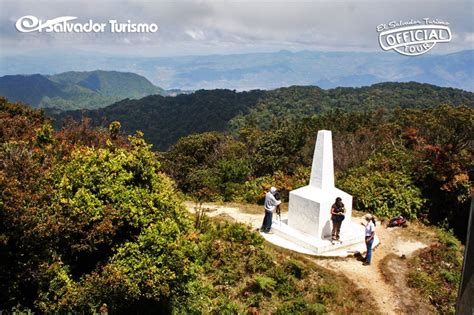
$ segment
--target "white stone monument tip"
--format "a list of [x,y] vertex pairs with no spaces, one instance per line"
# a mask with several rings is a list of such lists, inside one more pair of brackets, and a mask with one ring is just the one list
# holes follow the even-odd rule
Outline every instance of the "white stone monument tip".
[[331,131],[325,130],[321,130],[318,132],[316,144],[314,152],[312,165],[311,174],[309,185],[321,189],[331,189],[334,185],[334,177],[333,156],[332,139],[332,135]]

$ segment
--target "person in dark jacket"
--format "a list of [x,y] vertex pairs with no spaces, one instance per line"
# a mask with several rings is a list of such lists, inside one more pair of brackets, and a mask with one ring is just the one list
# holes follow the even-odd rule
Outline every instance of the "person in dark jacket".
[[342,223],[345,217],[345,210],[344,205],[341,198],[337,196],[335,203],[332,205],[331,210],[331,218],[333,226],[332,231],[332,239],[333,241],[341,239],[340,238],[340,231]]

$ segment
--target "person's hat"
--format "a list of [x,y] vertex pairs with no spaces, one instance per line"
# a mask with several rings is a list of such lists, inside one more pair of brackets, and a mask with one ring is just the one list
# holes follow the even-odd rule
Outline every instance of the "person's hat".
[[365,217],[366,220],[368,221],[372,219],[372,215],[370,214],[366,214]]
[[274,193],[278,190],[276,188],[272,186],[270,189],[271,194],[272,193]]

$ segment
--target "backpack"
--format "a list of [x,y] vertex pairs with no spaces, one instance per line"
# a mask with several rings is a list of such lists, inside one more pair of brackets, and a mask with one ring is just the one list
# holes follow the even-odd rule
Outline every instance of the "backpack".
[[[274,196],[277,201],[281,200],[281,196],[279,192],[277,192],[279,191],[275,192]],[[280,209],[280,205],[276,206],[276,214],[279,215],[280,215],[281,211]]]

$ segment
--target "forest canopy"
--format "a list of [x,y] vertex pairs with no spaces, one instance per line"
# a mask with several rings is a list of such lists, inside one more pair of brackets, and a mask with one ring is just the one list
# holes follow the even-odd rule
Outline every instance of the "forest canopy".
[[397,108],[408,108],[417,109],[432,108],[445,103],[455,106],[465,105],[470,108],[474,108],[474,93],[458,89],[438,87],[433,85],[411,82],[407,83],[382,83],[360,88],[338,88],[325,90],[314,86],[295,86],[266,91],[258,90],[239,92],[228,90],[200,90],[190,94],[183,94],[175,97],[155,95],[136,100],[126,99],[102,109],[69,111],[52,114],[56,127],[60,128],[63,120],[69,116],[79,121],[84,117],[90,118],[93,126],[107,127],[112,121],[120,121],[124,132],[131,135],[138,130],[143,131],[147,142],[153,144],[155,150],[166,150],[182,137],[192,134],[211,131],[234,132],[247,127],[257,128],[263,130],[278,129],[288,122],[297,122],[305,118],[333,111],[358,112],[374,111],[380,108],[391,111]]

